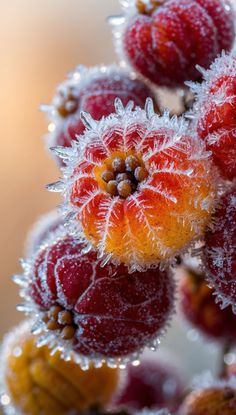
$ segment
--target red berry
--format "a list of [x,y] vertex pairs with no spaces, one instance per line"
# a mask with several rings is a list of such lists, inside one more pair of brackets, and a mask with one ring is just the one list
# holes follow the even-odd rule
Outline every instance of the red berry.
[[204,276],[190,269],[183,269],[182,272],[180,286],[180,303],[179,303],[181,311],[187,320],[204,334],[213,338],[216,340],[222,340],[224,343],[228,341],[236,343],[236,316],[229,307],[223,310],[221,310],[218,304],[216,304],[213,294],[213,290],[208,287],[205,281]]
[[[53,101],[53,108],[49,107],[49,118],[54,124],[55,129],[49,137],[49,147],[60,146],[70,147],[72,140],[76,140],[77,136],[82,134],[85,128],[80,116],[82,111],[89,112],[95,120],[100,120],[103,116],[107,116],[114,112],[114,102],[115,98],[119,97],[125,106],[131,100],[137,105],[143,107],[147,97],[151,97],[155,100],[154,94],[148,86],[141,81],[130,76],[128,73],[116,66],[109,67],[96,67],[89,69],[80,66],[70,77],[70,78],[59,86]],[[62,111],[62,105],[66,106],[66,104],[71,103],[71,89],[73,89],[73,102],[77,99],[77,105],[69,107],[71,111]]]
[[30,257],[32,255],[36,252],[43,241],[48,238],[50,233],[55,231],[58,227],[64,223],[63,219],[55,209],[41,216],[36,223],[35,223],[30,231],[26,241],[26,256]]
[[184,389],[181,377],[176,368],[172,366],[164,360],[151,359],[143,358],[139,366],[135,366],[129,365],[126,372],[126,381],[123,388],[115,401],[116,406],[128,407],[132,412],[146,408],[154,409],[155,408],[163,408],[165,407],[172,411],[176,411],[183,394]]
[[[227,51],[231,49],[234,38],[234,17],[232,8],[228,1],[218,0],[164,0],[154,3],[154,7],[149,6],[150,1],[144,1],[147,12],[138,6],[134,15],[128,11],[125,24],[120,28],[117,20],[115,28],[122,29],[123,47],[123,52],[132,66],[144,76],[156,84],[165,86],[174,87],[181,86],[187,79],[195,80],[201,76],[196,68],[197,64],[207,69],[211,63],[223,49]],[[119,35],[117,37],[119,44],[121,43]],[[140,0],[136,1],[140,5]]]
[[236,177],[236,55],[230,56],[223,55],[212,64],[211,69],[204,73],[204,81],[201,85],[197,85],[192,87],[197,96],[194,114],[196,118],[196,126],[198,134],[205,142],[208,150],[212,152],[214,162],[219,169],[221,174],[225,179],[232,180]]
[[[51,238],[53,242],[43,246],[30,263],[31,267],[27,271],[29,282],[27,293],[36,305],[36,309],[40,310],[43,315],[53,313],[55,306],[61,306],[63,310],[72,312],[73,321],[69,323],[70,333],[74,327],[73,350],[86,356],[122,357],[137,351],[154,340],[163,328],[169,318],[173,303],[173,283],[167,271],[151,270],[141,273],[137,272],[129,275],[126,268],[122,266],[116,267],[108,264],[102,267],[95,252],[83,253],[84,244],[71,236],[62,234],[60,230],[58,238]],[[61,310],[56,320],[63,330],[65,326],[61,323]]]
[[213,219],[214,226],[213,229],[208,231],[205,236],[205,245],[203,255],[203,260],[205,267],[207,277],[210,284],[222,302],[223,306],[231,304],[235,314],[236,312],[236,282],[235,278],[236,272],[236,184],[234,184],[228,192],[220,198],[220,206],[216,212]]

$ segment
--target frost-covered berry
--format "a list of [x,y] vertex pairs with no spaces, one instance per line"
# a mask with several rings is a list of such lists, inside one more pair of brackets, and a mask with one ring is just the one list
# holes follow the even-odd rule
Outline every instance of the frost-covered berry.
[[[70,147],[72,143],[79,135],[83,133],[85,128],[80,116],[82,111],[88,111],[94,119],[99,120],[104,116],[107,116],[114,111],[114,101],[116,97],[120,98],[125,106],[131,100],[138,106],[144,107],[147,96],[155,99],[152,91],[145,83],[137,79],[134,74],[130,74],[117,66],[113,65],[106,67],[102,66],[98,67],[87,68],[83,66],[79,66],[74,72],[70,74],[67,80],[58,86],[55,96],[50,106],[44,106],[50,121],[49,128],[50,134],[46,137],[48,147],[61,146]],[[60,163],[63,161],[57,158]]]
[[126,380],[123,387],[115,400],[115,405],[119,407],[127,407],[132,412],[146,408],[152,409],[163,408],[165,407],[172,411],[176,411],[178,407],[184,392],[183,380],[180,374],[176,368],[166,361],[168,359],[152,358],[146,357],[141,360],[140,366],[135,366],[129,365],[126,370]]
[[65,355],[73,351],[89,358],[98,359],[105,358],[114,363],[112,358],[118,358],[118,362],[132,354],[137,358],[134,354],[140,351],[144,346],[154,344],[169,320],[173,305],[174,284],[167,271],[151,270],[141,273],[137,272],[129,275],[126,267],[122,266],[106,265],[102,267],[95,251],[84,252],[84,244],[77,239],[64,233],[60,229],[55,235],[51,235],[47,245],[46,241],[32,259],[23,263],[25,271],[23,275],[15,277],[15,281],[24,286],[23,294],[26,300],[26,305],[20,306],[20,310],[32,312],[37,321],[36,327],[47,334],[42,337],[42,342],[47,342],[53,347],[64,348]]
[[128,61],[131,66],[145,77],[158,85],[172,87],[182,86],[185,80],[197,80],[200,76],[196,68],[197,63],[206,69],[222,50],[230,51],[234,40],[234,13],[229,1],[220,0],[129,0],[125,2],[125,15],[123,19],[119,17],[110,19],[114,26],[114,31],[118,52],[122,58]]
[[224,179],[233,180],[236,176],[236,53],[229,55],[222,54],[211,66],[209,70],[203,72],[204,80],[202,84],[191,84],[192,90],[196,95],[196,102],[192,115],[194,118],[194,124],[198,134],[205,142],[208,150],[212,152],[214,161]]
[[201,274],[197,271],[189,268],[183,268],[181,271],[181,275],[179,291],[179,307],[185,319],[198,329],[205,335],[216,340],[224,342],[236,343],[236,316],[229,307],[223,310],[220,309],[219,305],[215,303],[215,298],[213,295],[214,291],[208,287],[203,274]]
[[84,411],[95,405],[104,406],[110,403],[111,399],[119,384],[119,371],[116,369],[112,369],[104,365],[100,368],[95,368],[90,365],[89,370],[85,372],[74,362],[62,360],[58,352],[52,356],[47,346],[37,348],[35,341],[35,337],[30,332],[32,322],[26,320],[5,336],[1,350],[0,358],[1,368],[0,401],[3,406],[4,414],[9,415],[58,415],[79,414]]
[[190,133],[188,125],[183,119],[169,118],[168,113],[160,117],[154,113],[151,99],[147,101],[145,111],[137,107],[133,112],[131,104],[124,108],[119,100],[116,100],[116,113],[96,123],[89,115],[83,114],[88,127],[81,140],[85,145],[75,144],[69,157],[62,155],[67,165],[62,181],[48,186],[49,190],[63,192],[65,203],[65,212],[69,214],[74,232],[76,227],[82,228],[86,238],[106,261],[111,259],[115,263],[126,263],[131,271],[157,265],[160,261],[172,259],[194,239],[201,235],[209,221],[214,204],[215,194],[215,184],[208,155],[205,151],[204,143]]
[[233,377],[225,381],[216,381],[204,388],[203,386],[189,394],[180,410],[181,415],[236,415],[236,378]]
[[26,240],[25,248],[26,256],[29,257],[34,254],[39,247],[43,242],[48,237],[50,233],[55,231],[59,226],[63,225],[64,221],[63,217],[56,211],[58,210],[53,210],[41,216],[37,221],[31,228]]
[[213,219],[214,227],[207,232],[205,236],[205,246],[203,252],[203,261],[205,268],[206,276],[211,286],[217,294],[219,300],[222,304],[223,308],[231,304],[234,313],[236,314],[236,282],[235,278],[236,272],[236,185],[235,183],[220,200],[219,207],[216,212]]

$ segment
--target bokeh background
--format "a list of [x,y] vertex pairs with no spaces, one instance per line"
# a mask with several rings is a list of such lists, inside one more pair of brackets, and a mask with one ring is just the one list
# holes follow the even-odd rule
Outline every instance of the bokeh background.
[[[1,196],[0,211],[0,265],[1,269],[0,290],[0,336],[23,317],[15,311],[15,304],[19,302],[18,291],[10,279],[11,274],[21,271],[17,260],[24,254],[24,243],[27,232],[38,216],[55,207],[59,200],[57,196],[46,191],[45,184],[58,179],[58,172],[54,163],[45,151],[42,137],[47,127],[44,115],[38,111],[39,104],[50,102],[55,86],[64,79],[67,72],[78,64],[93,65],[100,63],[110,63],[116,58],[113,50],[110,29],[105,20],[108,15],[120,13],[118,0],[0,0],[0,135],[1,139],[0,156],[0,192]],[[206,367],[216,367],[216,352],[214,347],[207,345],[201,341],[196,341],[196,332],[192,330],[185,330],[180,322],[176,320],[163,343],[162,348],[169,351],[184,366],[188,376]]]

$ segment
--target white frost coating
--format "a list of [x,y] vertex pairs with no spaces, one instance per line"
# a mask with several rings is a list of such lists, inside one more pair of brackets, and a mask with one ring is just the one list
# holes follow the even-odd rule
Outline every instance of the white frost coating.
[[[32,333],[38,337],[36,343],[38,347],[46,345],[51,349],[51,353],[53,354],[59,351],[63,360],[72,360],[81,366],[82,370],[88,370],[90,363],[96,367],[100,367],[105,363],[110,367],[124,369],[128,363],[138,364],[139,358],[146,346],[153,351],[157,350],[160,343],[160,338],[165,335],[167,329],[170,325],[170,322],[175,311],[174,308],[175,282],[171,279],[167,289],[167,295],[170,299],[170,309],[166,312],[164,328],[158,330],[154,335],[149,337],[145,345],[137,351],[128,355],[119,357],[111,358],[98,354],[91,354],[90,357],[84,356],[72,350],[73,344],[72,340],[64,340],[62,339],[60,330],[51,331],[47,329],[46,323],[43,320],[45,313],[36,303],[29,294],[29,289],[34,281],[35,277],[33,270],[33,266],[36,258],[42,250],[48,250],[50,246],[69,234],[63,226],[58,228],[55,232],[50,233],[38,250],[30,259],[20,261],[23,268],[23,273],[13,277],[13,281],[20,286],[20,295],[23,299],[23,303],[17,306],[18,311],[23,312],[31,318]],[[39,269],[40,280],[42,285],[42,290],[35,283],[34,286],[43,298],[45,303],[49,300],[52,294],[49,289],[48,284],[46,284],[47,260],[47,253],[44,261]],[[60,298],[61,303],[65,305],[66,309],[70,309],[62,291],[56,274],[55,276],[58,293],[58,298]],[[80,325],[81,315],[74,313],[75,322],[78,326],[77,333],[77,338],[80,339]],[[83,296],[88,293],[93,284],[93,280],[84,293],[79,299],[77,305],[82,300]],[[68,255],[59,258],[55,267],[55,271],[63,259],[70,259]],[[80,243],[85,243],[81,235],[75,240],[75,244]],[[93,266],[93,275],[95,275],[95,267],[98,263]],[[110,267],[110,277],[114,276]],[[84,252],[82,251],[76,255],[81,256]],[[162,289],[158,296],[162,296]],[[151,297],[145,304],[152,300]],[[75,255],[70,257],[76,259]],[[99,316],[93,316],[99,319]],[[133,337],[131,332],[130,338]]]
[[236,390],[236,376],[230,376],[229,378],[225,379],[216,379],[210,371],[206,371],[202,373],[202,374],[194,376],[193,380],[192,381],[192,389],[195,391],[199,391],[205,389],[216,388],[221,389],[226,387],[230,387]]
[[59,224],[63,222],[63,218],[59,214],[56,209],[52,211],[48,212],[40,217],[35,223],[30,230],[27,236],[25,246],[25,257],[29,257],[33,255],[39,247],[41,243],[43,238],[47,236],[48,232],[54,231]]
[[[96,161],[85,155],[86,147],[92,143],[106,152],[108,158],[112,154],[109,149],[109,138],[103,139],[105,132],[114,128],[120,135],[124,131],[131,132],[136,124],[143,125],[143,129],[139,127],[137,143],[133,143],[137,153],[144,144],[145,138],[153,132],[164,133],[167,137],[160,143],[156,138],[154,148],[146,149],[143,158],[144,163],[149,163],[149,158],[158,153],[167,153],[172,150],[181,152],[187,155],[187,159],[190,163],[194,160],[204,160],[209,158],[209,152],[205,151],[204,143],[195,136],[187,143],[184,137],[189,136],[189,124],[182,118],[172,117],[166,112],[161,116],[156,115],[153,110],[152,100],[148,98],[145,110],[136,107],[134,111],[129,103],[124,109],[121,101],[117,99],[115,105],[117,112],[99,121],[91,121],[91,117],[83,112],[83,118],[87,120],[87,130],[78,142],[73,141],[69,156],[67,149],[59,148],[58,155],[63,158],[66,166],[63,170],[64,176],[59,182],[50,184],[47,188],[52,191],[62,191],[65,202],[62,208],[72,233],[82,232],[82,228],[77,218],[97,195],[106,192],[95,187],[85,194],[80,200],[81,207],[75,207],[69,202],[71,190],[76,180],[86,177],[92,177],[93,173],[89,174],[72,174],[82,160],[95,166],[101,164],[100,160]],[[177,175],[183,183],[190,177],[194,180],[195,176],[192,168],[184,169],[176,169],[171,161],[160,167],[152,163],[148,168],[151,177],[144,184],[140,184],[139,190],[147,186],[151,187],[148,182],[153,176],[161,173]],[[106,216],[106,226],[103,222],[103,215],[102,210],[100,214],[101,219],[99,227],[102,236],[99,245],[99,257],[104,259],[104,264],[110,260],[116,264],[117,260],[110,254],[106,253],[106,240],[109,233],[109,227],[115,220],[111,210],[110,222]],[[156,262],[149,263],[143,262],[129,245],[130,259],[130,271],[143,270],[157,265]],[[172,194],[170,189],[164,187],[165,183],[160,183],[160,187],[153,189],[157,195],[165,198],[169,203],[178,204],[178,200]],[[190,223],[196,234],[196,239],[199,238],[199,225],[197,217],[190,217],[189,212],[184,215],[179,214],[178,219],[180,223]],[[161,244],[157,237],[159,229],[152,229],[147,221],[147,231],[164,256],[170,248]],[[197,198],[191,202],[204,211],[209,211],[211,194],[201,201]],[[130,144],[126,142],[124,135],[124,140],[117,149],[126,152],[130,150]],[[140,211],[140,221],[144,219],[142,212],[149,207],[142,204]],[[137,199],[134,193],[130,199],[130,204],[137,204]],[[114,197],[114,204],[119,204],[119,198]],[[104,213],[108,207],[104,205]],[[122,126],[119,133],[118,125]],[[107,234],[103,231],[107,228]]]
[[[77,66],[76,69],[68,74],[68,78],[58,86],[56,92],[65,92],[69,88],[73,88],[75,95],[79,97],[80,91],[85,89],[91,82],[98,79],[109,78],[113,79],[116,81],[122,80],[124,82],[127,78],[127,92],[129,89],[129,80],[137,80],[138,78],[134,71],[126,69],[117,65],[113,64],[108,66],[103,65],[91,67],[87,67],[82,65]],[[80,119],[80,111],[77,111],[76,114],[72,114],[65,119],[59,115],[56,106],[58,103],[58,95],[55,95],[50,105],[41,105],[41,110],[45,112],[49,121],[48,128],[49,133],[45,137],[45,143],[48,150],[54,147],[57,143],[56,137],[62,128],[64,133],[70,143],[71,139],[67,132],[67,125],[71,122],[71,118]],[[104,91],[97,90],[95,95],[104,94]],[[138,96],[135,95],[134,100],[138,101]],[[119,96],[121,95],[121,91],[116,91]],[[80,103],[80,108],[83,108],[83,102]],[[62,153],[54,155],[61,156],[63,159]],[[70,156],[70,148],[68,148],[68,153]],[[63,153],[65,158],[66,149]],[[56,151],[60,153],[60,148]]]

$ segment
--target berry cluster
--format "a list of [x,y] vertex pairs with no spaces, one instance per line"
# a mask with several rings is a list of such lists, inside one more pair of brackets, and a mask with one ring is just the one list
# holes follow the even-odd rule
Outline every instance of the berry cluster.
[[[227,0],[121,0],[125,15],[109,19],[113,25],[120,65],[102,66],[88,69],[80,66],[58,87],[51,104],[43,107],[49,118],[47,144],[61,169],[60,180],[47,186],[50,191],[62,193],[63,201],[59,214],[52,212],[39,221],[27,241],[26,252],[27,259],[22,261],[23,273],[13,277],[25,302],[17,307],[33,318],[27,323],[37,337],[36,344],[44,348],[38,350],[32,337],[26,332],[10,344],[3,372],[5,401],[9,400],[25,414],[107,414],[103,406],[110,401],[112,392],[117,391],[117,371],[100,367],[105,363],[111,367],[127,368],[125,380],[112,405],[126,405],[131,411],[148,407],[163,415],[180,410],[180,415],[236,415],[236,383],[234,379],[217,382],[193,391],[185,399],[181,379],[172,369],[146,360],[138,367],[140,354],[146,346],[155,349],[173,314],[176,289],[173,273],[179,263],[179,308],[186,319],[204,334],[219,342],[227,353],[236,342],[236,254],[236,54],[232,48],[235,36],[233,7]],[[190,94],[189,107],[182,115],[172,115],[161,107],[157,87],[183,88],[182,95]],[[185,264],[187,252],[191,259],[198,254],[199,268],[191,268]],[[87,379],[90,389],[84,390],[83,376]],[[223,367],[220,375],[228,377],[228,370]],[[216,304],[213,294],[222,305],[223,310]],[[52,362],[50,354],[56,354],[57,360]],[[87,372],[82,376],[78,364]],[[69,383],[65,401],[63,394]],[[154,382],[148,382],[149,376],[153,376]],[[21,376],[22,369],[27,383]],[[27,393],[27,399],[21,399]]]

